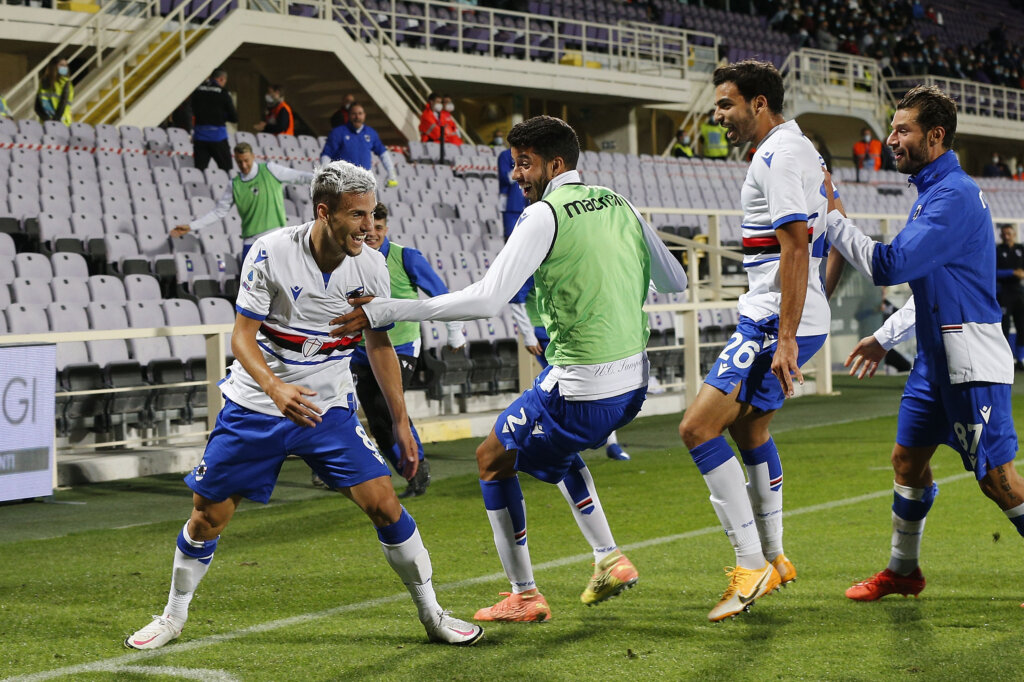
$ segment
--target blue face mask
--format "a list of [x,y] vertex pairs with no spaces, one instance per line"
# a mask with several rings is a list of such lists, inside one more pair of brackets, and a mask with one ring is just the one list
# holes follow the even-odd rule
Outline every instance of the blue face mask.
[[63,77],[67,77],[69,74],[69,67],[67,66],[60,66],[57,71],[59,75]]

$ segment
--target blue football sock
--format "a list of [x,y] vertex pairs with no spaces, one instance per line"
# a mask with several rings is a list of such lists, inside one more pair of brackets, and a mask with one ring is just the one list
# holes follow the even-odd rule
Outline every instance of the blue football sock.
[[892,510],[893,533],[891,547],[891,556],[888,569],[901,575],[908,575],[918,567],[921,541],[927,515],[938,493],[938,486],[934,483],[926,488],[913,488],[895,483]]

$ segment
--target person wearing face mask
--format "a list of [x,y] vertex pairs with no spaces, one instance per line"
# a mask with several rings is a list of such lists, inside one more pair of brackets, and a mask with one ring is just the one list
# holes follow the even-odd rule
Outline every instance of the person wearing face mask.
[[1017,173],[1013,177],[1014,180],[1020,181],[1024,181],[1024,165],[1018,164],[1017,169]]
[[265,97],[265,102],[267,108],[264,121],[257,123],[254,127],[255,131],[279,135],[294,135],[294,119],[291,107],[285,101],[285,91],[283,85],[269,85]]
[[41,121],[59,121],[69,126],[72,122],[71,110],[74,93],[73,85],[70,80],[70,72],[67,60],[60,57],[54,57],[46,66],[41,77],[35,105],[35,112]]
[[689,134],[682,130],[677,130],[674,144],[671,150],[671,156],[674,158],[694,158],[694,153],[692,146],[692,141]]
[[420,119],[419,130],[422,142],[439,142],[441,138],[442,122],[446,117],[443,113],[443,104],[442,97],[435,93],[431,93],[428,97],[426,104],[421,114]]
[[861,137],[853,146],[853,153],[855,164],[858,169],[864,168],[876,170],[882,169],[882,145],[880,140],[874,138],[870,128],[864,127],[861,132]]
[[265,233],[285,225],[286,221],[283,199],[282,183],[305,184],[312,181],[313,173],[296,170],[270,162],[266,163],[256,163],[251,146],[243,142],[234,146],[234,155],[239,171],[218,201],[214,209],[186,224],[175,226],[170,232],[170,237],[175,238],[210,225],[227,216],[232,206],[236,206],[242,223],[243,250],[242,255],[243,262],[253,242]]
[[1001,161],[999,154],[993,154],[989,163],[982,169],[982,177],[1012,177],[1008,169],[1005,164]]
[[715,112],[713,108],[709,113],[707,118],[700,126],[700,148],[702,157],[717,160],[725,161],[729,153],[729,143],[726,137],[726,129],[715,120]]
[[490,144],[494,147],[504,147],[504,138],[503,131],[499,129],[500,130],[495,130]]
[[444,133],[444,143],[459,146],[463,143],[454,116],[455,107],[451,97],[446,95],[442,100],[443,109],[441,121]]

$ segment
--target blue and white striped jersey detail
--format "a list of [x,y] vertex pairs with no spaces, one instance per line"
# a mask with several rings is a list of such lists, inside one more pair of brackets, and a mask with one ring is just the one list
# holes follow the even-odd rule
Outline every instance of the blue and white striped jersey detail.
[[744,260],[743,264],[748,276],[749,291],[739,298],[738,309],[740,314],[756,321],[779,313],[781,298],[779,279],[780,246],[776,233],[778,228],[796,221],[807,222],[809,263],[806,299],[797,335],[810,336],[828,333],[830,326],[830,312],[819,273],[820,262],[827,249],[825,216],[827,202],[821,190],[823,177],[821,157],[810,141],[804,136],[795,121],[787,121],[774,128],[761,142],[750,164],[741,192],[741,200],[744,214],[741,226]]
[[[349,365],[352,352],[362,335],[336,339],[329,336],[330,320],[351,310],[346,295],[360,289],[364,295],[390,296],[390,279],[383,255],[365,246],[358,256],[347,256],[328,278],[319,269],[310,250],[310,238],[313,222],[299,226],[282,228],[259,238],[248,253],[242,269],[242,284],[235,309],[244,316],[261,321],[256,340],[267,366],[284,382],[303,386],[317,392],[308,398],[322,410],[346,404],[346,395],[354,390]],[[236,359],[228,376],[220,385],[224,394],[233,401],[249,409],[266,414],[280,416],[281,412]]]

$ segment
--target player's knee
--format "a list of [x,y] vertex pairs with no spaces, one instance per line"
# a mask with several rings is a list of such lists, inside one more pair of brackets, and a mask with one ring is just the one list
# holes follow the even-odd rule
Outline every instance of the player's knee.
[[711,433],[705,424],[700,423],[700,420],[692,418],[687,413],[683,418],[679,426],[679,434],[686,447],[691,449],[715,437],[717,434]]

